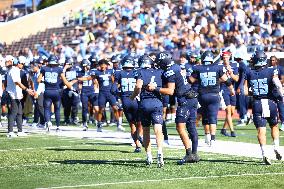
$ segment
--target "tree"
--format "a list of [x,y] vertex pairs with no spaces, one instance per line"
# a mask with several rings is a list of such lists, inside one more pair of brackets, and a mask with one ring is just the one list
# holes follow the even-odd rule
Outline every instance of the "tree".
[[61,2],[66,1],[64,0],[42,0],[39,4],[37,8],[39,9],[37,10],[40,10],[48,7]]

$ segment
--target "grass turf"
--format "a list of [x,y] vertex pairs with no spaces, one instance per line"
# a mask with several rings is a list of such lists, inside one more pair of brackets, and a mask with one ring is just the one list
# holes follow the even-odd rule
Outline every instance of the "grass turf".
[[[184,151],[175,149],[165,149],[165,167],[161,169],[157,168],[155,164],[149,167],[144,164],[145,153],[133,153],[133,148],[128,144],[109,143],[109,142],[86,139],[67,138],[47,135],[33,134],[27,138],[21,138],[9,139],[5,138],[4,130],[1,130],[0,139],[0,188],[33,188],[63,186],[80,186],[77,188],[189,188],[213,188],[284,188],[284,162],[276,162],[271,166],[266,166],[261,163],[259,159],[255,159],[243,157],[237,157],[217,154],[199,153],[202,159],[200,163],[178,166],[175,162],[184,155]],[[257,175],[249,175],[237,176],[244,174],[259,174]],[[153,155],[155,155],[155,148],[153,148]]]

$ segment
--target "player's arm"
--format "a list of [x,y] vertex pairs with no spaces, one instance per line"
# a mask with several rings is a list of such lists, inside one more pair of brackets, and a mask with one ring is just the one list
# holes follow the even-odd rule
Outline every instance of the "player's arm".
[[192,76],[190,76],[189,78],[188,76],[188,81],[192,84],[196,82],[198,80]]
[[136,97],[137,96],[141,93],[141,91],[143,84],[143,80],[141,79],[137,79],[135,87],[133,92],[130,98],[130,99],[134,100]]
[[273,82],[276,87],[279,94],[283,97],[283,88],[280,80],[279,79],[278,75],[274,75],[272,79]]
[[93,76],[89,76],[87,77],[78,77],[77,80],[80,81],[88,81],[93,79]]
[[156,85],[152,83],[150,83],[148,84],[146,89],[149,91],[155,91],[161,93],[159,94],[168,95],[173,95],[174,93],[175,87],[175,83],[171,82],[168,82],[166,86],[166,88],[164,88],[156,87]]
[[238,74],[234,74],[233,71],[229,71],[229,74],[232,79],[236,82],[238,82],[239,78],[239,75]]
[[244,95],[248,96],[249,93],[248,90],[249,92],[248,88],[248,84],[247,80],[244,80]]
[[68,82],[66,78],[64,73],[61,73],[60,75],[63,82],[67,87],[67,88],[72,89],[72,83]]
[[227,76],[226,74],[222,74],[224,75],[220,78],[222,82],[224,82],[229,89],[232,96],[236,95],[235,94],[234,88],[231,81]]

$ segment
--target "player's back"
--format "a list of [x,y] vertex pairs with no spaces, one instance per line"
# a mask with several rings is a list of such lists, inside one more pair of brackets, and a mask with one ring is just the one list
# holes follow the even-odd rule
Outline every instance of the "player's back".
[[255,69],[251,69],[247,72],[247,76],[246,78],[248,82],[249,86],[252,90],[252,94],[254,98],[258,99],[263,98],[270,98],[273,96],[272,94],[274,86],[272,79],[273,79],[274,75],[278,75],[278,70],[273,67],[262,67],[264,68]]
[[121,70],[116,76],[117,81],[120,85],[121,91],[121,95],[122,97],[131,96],[134,90],[136,84],[135,73],[134,75],[134,70]]
[[151,83],[155,85],[157,86],[155,87],[162,87],[162,80],[161,75],[162,77],[162,71],[160,70],[149,68],[151,69],[142,69],[138,70],[138,79],[139,79],[143,80],[143,84],[141,94],[140,93],[141,100],[151,98],[156,98],[160,99],[161,97],[161,95],[155,91],[151,92],[147,90],[146,89],[147,85]]
[[198,90],[200,94],[213,93],[219,93],[220,89],[220,85],[219,80],[223,75],[224,74],[222,66],[216,64],[213,64],[209,65],[198,65],[194,67],[194,69],[193,73],[194,77],[198,79],[199,83],[199,90]]

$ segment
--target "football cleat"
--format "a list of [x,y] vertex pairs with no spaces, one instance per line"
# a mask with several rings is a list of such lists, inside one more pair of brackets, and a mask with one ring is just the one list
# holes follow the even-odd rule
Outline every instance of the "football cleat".
[[227,130],[225,129],[221,129],[221,133],[220,131],[221,135],[226,136],[230,136],[227,132]]
[[97,132],[103,132],[102,127],[97,127]]
[[8,138],[16,138],[18,136],[13,132],[9,132],[7,135]]
[[231,133],[231,137],[237,137],[236,133],[233,131]]
[[270,159],[265,156],[263,156],[263,161],[265,164],[266,165],[272,165],[272,163]]
[[27,136],[27,134],[23,132],[18,132],[17,135],[19,137],[23,137]]
[[214,147],[216,142],[215,140],[210,140],[210,147]]
[[196,163],[200,161],[200,158],[197,153],[193,153],[189,155],[189,163]]
[[38,127],[38,123],[32,123],[31,127],[33,128],[37,128]]
[[125,128],[123,126],[119,125],[117,128],[117,131],[125,131]]
[[200,161],[200,159],[197,153],[192,153],[188,155],[185,155],[183,159],[179,160],[177,163],[178,165],[182,165],[186,163],[196,163]]
[[277,160],[281,160],[282,158],[281,154],[276,150],[274,150],[276,157]]
[[164,165],[163,154],[158,154],[157,157],[157,166],[158,168],[162,168]]
[[141,148],[140,147],[136,147],[134,151],[134,153],[140,153],[141,152]]
[[143,137],[142,136],[138,136],[138,139],[140,143],[142,146],[143,148],[144,146],[143,141]]
[[83,124],[83,131],[87,131],[88,130],[88,126],[86,122],[84,123]]
[[210,145],[210,140],[205,134],[205,142],[209,147]]
[[46,123],[45,122],[46,127],[46,131],[49,132],[51,130],[52,124],[50,121]]
[[250,115],[247,119],[246,125],[253,123],[251,122],[253,121],[251,116]]
[[60,130],[59,126],[57,126],[56,131],[56,132],[60,132]]

